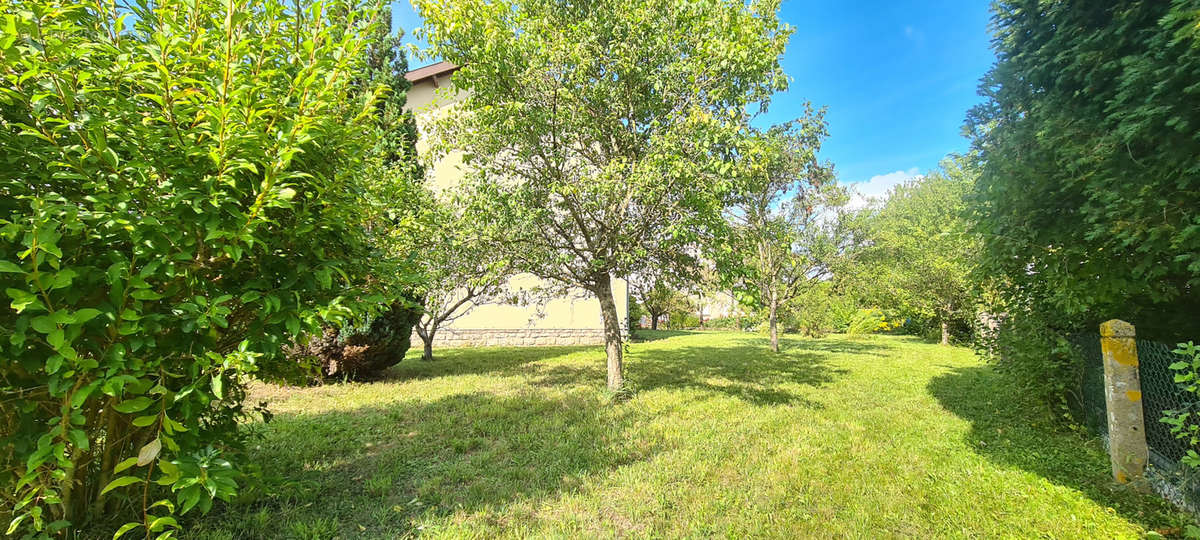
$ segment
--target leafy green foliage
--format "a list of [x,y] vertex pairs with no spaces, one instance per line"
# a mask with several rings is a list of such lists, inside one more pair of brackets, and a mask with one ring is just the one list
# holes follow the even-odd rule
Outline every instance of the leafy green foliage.
[[854,314],[850,319],[846,330],[846,334],[852,336],[858,336],[865,335],[892,329],[898,326],[897,321],[890,321],[883,311],[877,308],[865,308],[856,310]]
[[462,67],[452,75],[454,85],[467,93],[445,114],[439,115],[432,129],[436,154],[462,150],[469,171],[464,183],[475,197],[470,213],[489,216],[487,239],[522,271],[596,295],[601,305],[607,343],[609,384],[616,391],[623,383],[621,322],[612,293],[612,280],[655,267],[692,268],[700,247],[722,227],[721,211],[734,186],[733,150],[746,135],[749,108],[787,85],[779,60],[791,31],[777,19],[778,1],[704,0],[682,3],[671,0],[601,0],[577,3],[548,0],[417,0],[433,54]]
[[438,194],[426,192],[418,235],[424,248],[416,256],[422,280],[415,294],[423,299],[420,316],[415,328],[424,345],[423,360],[433,360],[433,342],[440,327],[466,315],[477,305],[510,301],[519,298],[518,294],[510,294],[507,285],[514,273],[513,266],[503,250],[497,249],[479,230],[479,220],[466,213],[459,193]]
[[814,285],[782,306],[780,320],[785,332],[798,332],[804,335],[818,338],[834,332],[847,332],[853,318],[858,311],[856,299],[837,290],[832,281],[825,281]]
[[357,70],[350,92],[352,102],[372,101],[373,107],[363,123],[371,144],[357,179],[363,194],[361,211],[371,257],[367,279],[377,297],[375,304],[356,311],[351,319],[343,323],[329,322],[318,332],[297,336],[297,343],[288,348],[289,357],[300,364],[316,364],[314,382],[326,379],[371,379],[403,360],[410,346],[414,324],[420,316],[419,287],[426,280],[416,270],[412,260],[417,251],[424,252],[429,244],[418,234],[422,226],[421,218],[430,204],[420,186],[424,172],[417,159],[415,119],[404,108],[411,85],[403,75],[407,70],[407,59],[400,47],[401,34],[392,32],[390,8],[384,7],[376,16],[379,21],[365,33],[365,63]]
[[235,459],[246,436],[237,425],[251,413],[243,404],[248,376],[278,377],[292,369],[279,351],[291,336],[343,317],[352,305],[340,298],[364,299],[361,274],[372,266],[366,233],[370,207],[360,183],[365,150],[373,144],[368,123],[373,92],[355,91],[364,56],[362,37],[376,13],[341,4],[201,2],[135,5],[125,12],[103,2],[1,4],[0,167],[0,286],[10,302],[0,313],[0,500],[12,515],[9,533],[50,534],[103,518],[122,533],[171,538],[179,527],[175,517],[235,495],[242,470]]
[[1191,342],[1179,344],[1177,349],[1173,352],[1185,359],[1173,363],[1168,367],[1175,372],[1174,382],[1190,399],[1182,410],[1165,410],[1160,421],[1171,426],[1171,432],[1180,440],[1186,441],[1188,448],[1186,455],[1181,459],[1181,463],[1192,468],[1200,468],[1200,347]]
[[[692,312],[692,304],[687,296],[661,279],[646,280],[635,278],[630,280],[630,288],[631,296],[639,306],[651,319],[650,329],[657,330],[660,318],[665,315],[672,315],[688,313]],[[696,324],[700,322],[697,317]]]

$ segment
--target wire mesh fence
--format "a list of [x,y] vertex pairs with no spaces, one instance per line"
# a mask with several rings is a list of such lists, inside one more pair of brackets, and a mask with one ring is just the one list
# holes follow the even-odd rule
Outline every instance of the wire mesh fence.
[[[1189,449],[1186,442],[1176,438],[1169,425],[1161,421],[1166,411],[1188,410],[1194,406],[1188,396],[1174,383],[1174,373],[1168,366],[1185,358],[1173,352],[1175,346],[1155,341],[1136,339],[1138,358],[1138,372],[1141,388],[1146,440],[1156,480],[1167,483],[1168,496],[1177,497],[1189,508],[1200,508],[1200,476],[1183,466],[1180,461]],[[1082,423],[1097,434],[1107,438],[1108,428],[1103,357],[1098,333],[1081,333],[1072,337],[1071,342],[1083,360],[1082,378],[1079,393],[1079,413]]]

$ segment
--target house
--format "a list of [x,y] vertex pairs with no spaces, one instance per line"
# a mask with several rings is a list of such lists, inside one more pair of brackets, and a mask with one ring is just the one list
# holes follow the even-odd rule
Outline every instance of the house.
[[[599,301],[583,290],[579,290],[528,304],[484,304],[475,306],[465,315],[438,330],[434,342],[436,346],[499,345],[576,345],[605,343]],[[413,84],[408,93],[406,109],[413,112],[419,132],[417,148],[420,153],[429,152],[428,132],[425,127],[432,116],[446,113],[448,106],[461,99],[464,93],[453,86],[451,77],[458,67],[446,61],[410,70],[405,77]],[[435,192],[456,186],[464,176],[464,163],[459,155],[452,154],[442,158],[427,169],[427,183]],[[613,291],[618,312],[625,320],[628,316],[628,286],[624,280],[614,278]],[[509,288],[516,291],[536,289],[545,282],[532,275],[517,275],[508,282]]]

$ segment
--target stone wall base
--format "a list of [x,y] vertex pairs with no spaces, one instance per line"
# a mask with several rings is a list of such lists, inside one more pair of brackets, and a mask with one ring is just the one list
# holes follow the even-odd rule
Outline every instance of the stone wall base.
[[[446,329],[438,329],[434,339],[434,347],[522,346],[604,345],[603,329],[539,329],[535,328],[523,329]],[[423,343],[415,331],[412,336],[412,347],[418,351]]]

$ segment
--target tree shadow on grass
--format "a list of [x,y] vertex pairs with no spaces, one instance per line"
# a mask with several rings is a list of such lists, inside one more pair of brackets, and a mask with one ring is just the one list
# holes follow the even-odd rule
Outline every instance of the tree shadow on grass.
[[637,329],[630,338],[630,342],[635,343],[640,343],[657,341],[674,337],[696,334],[697,332],[685,330],[661,330]]
[[630,420],[596,394],[579,392],[551,398],[538,393],[501,396],[485,393],[451,395],[429,403],[409,402],[316,414],[281,414],[272,421],[266,438],[250,457],[263,468],[265,482],[258,491],[263,496],[255,502],[231,506],[196,523],[202,538],[291,538],[308,535],[303,527],[334,527],[331,536],[389,538],[420,534],[414,527],[423,518],[459,512],[470,514],[524,501],[555,497],[579,488],[585,476],[650,458],[656,450],[630,444],[622,435]]
[[[772,352],[756,340],[738,338],[723,346],[696,346],[655,349],[632,350],[625,355],[625,377],[635,391],[649,391],[657,389],[698,389],[705,392],[725,394],[757,405],[801,405],[819,409],[823,404],[806,397],[796,386],[819,388],[846,374],[848,370],[831,366],[826,360],[832,351],[848,352],[857,348],[824,350],[820,347],[795,347],[780,353]],[[602,390],[606,377],[604,351],[596,351],[596,361],[582,364],[543,366],[529,370],[530,384],[537,387],[579,386]]]
[[772,352],[756,339],[739,338],[732,339],[723,346],[695,346],[639,352],[632,355],[629,367],[630,377],[638,389],[675,388],[697,388],[707,391],[723,393],[758,405],[775,405],[798,404],[816,408],[823,406],[796,391],[797,386],[818,388],[832,382],[839,376],[848,373],[845,369],[833,367],[828,362],[829,352],[810,347],[808,343],[790,347],[780,353]]
[[1188,520],[1165,501],[1157,496],[1140,494],[1128,487],[1115,484],[1111,479],[1110,461],[1100,441],[1057,425],[1045,409],[989,366],[950,369],[948,373],[932,378],[927,388],[945,409],[972,423],[965,442],[979,454],[996,463],[1017,468],[1037,474],[1056,484],[1077,490],[1099,504],[1113,509],[1124,518],[1149,528],[1179,529]]
[[[894,345],[874,335],[847,338],[829,339],[825,338],[815,339],[791,339],[781,340],[781,349],[785,351],[794,349],[804,351],[839,354],[849,354],[882,357],[886,357],[888,351],[894,349]],[[767,344],[768,340],[763,337],[763,343]]]
[[490,374],[511,375],[524,371],[528,364],[551,359],[597,348],[597,346],[540,346],[534,347],[445,348],[439,350],[435,348],[435,359],[431,361],[421,360],[419,349],[411,349],[401,363],[391,368],[381,380],[387,382],[397,382],[426,379],[436,377],[475,374]]
[[[514,349],[464,349],[449,352],[443,359],[397,370],[400,377],[410,379],[466,374],[525,374],[532,386],[553,386],[558,392],[522,391],[507,395],[484,393],[456,394],[429,402],[407,401],[338,411],[278,414],[249,458],[263,469],[264,482],[254,490],[259,499],[226,507],[194,523],[194,538],[321,538],[344,537],[392,538],[419,535],[418,525],[457,512],[463,518],[484,520],[471,527],[487,529],[493,519],[512,519],[514,505],[535,508],[540,500],[556,498],[580,488],[586,477],[652,458],[659,448],[632,443],[625,434],[631,425],[630,409],[610,406],[604,394],[604,351],[594,346]],[[796,405],[819,408],[823,405],[805,396],[806,389],[822,387],[846,372],[827,363],[835,346],[807,341],[776,355],[755,340],[734,340],[721,346],[650,348],[629,354],[628,376],[636,389],[699,389],[701,394],[724,395],[763,406]],[[590,356],[580,362],[533,364],[582,351]],[[495,518],[495,510],[509,517]]]

